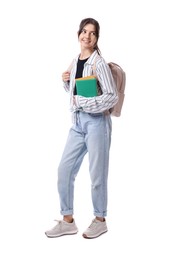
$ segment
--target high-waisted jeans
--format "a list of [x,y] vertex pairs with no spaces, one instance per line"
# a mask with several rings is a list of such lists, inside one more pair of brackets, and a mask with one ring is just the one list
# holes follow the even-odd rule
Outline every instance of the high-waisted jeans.
[[103,217],[107,216],[107,186],[109,162],[109,154],[111,139],[112,124],[110,115],[105,115],[104,113],[90,114],[92,113],[77,112],[76,118],[76,123],[71,127],[58,169],[58,189],[60,200],[60,213],[63,215],[73,215],[74,213],[73,203],[74,197],[74,186],[75,178],[79,170],[84,157],[87,152],[89,157],[89,170],[91,181],[91,193],[93,206],[94,216]]

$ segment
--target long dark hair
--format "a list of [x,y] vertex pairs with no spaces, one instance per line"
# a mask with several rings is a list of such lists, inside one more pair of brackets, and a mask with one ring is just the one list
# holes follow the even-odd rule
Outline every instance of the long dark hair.
[[83,19],[80,23],[78,33],[78,38],[79,36],[82,32],[83,28],[88,24],[91,24],[95,26],[95,31],[97,40],[96,41],[96,45],[95,43],[94,49],[97,50],[97,51],[100,56],[101,52],[99,48],[97,43],[98,43],[99,36],[100,30],[100,26],[98,22],[99,21],[94,20],[96,19],[90,18],[87,18]]

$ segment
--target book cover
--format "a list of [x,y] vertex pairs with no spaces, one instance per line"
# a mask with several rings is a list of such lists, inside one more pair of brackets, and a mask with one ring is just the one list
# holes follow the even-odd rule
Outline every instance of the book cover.
[[92,97],[97,96],[97,82],[96,77],[92,76],[86,76],[88,77],[79,78],[75,79],[76,83],[77,94],[81,96],[88,97]]

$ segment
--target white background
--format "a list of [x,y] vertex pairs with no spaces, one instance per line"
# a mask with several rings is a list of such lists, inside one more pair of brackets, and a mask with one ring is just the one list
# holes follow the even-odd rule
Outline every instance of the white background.
[[[182,178],[183,130],[182,122],[183,52],[182,27],[183,23],[181,1],[141,0],[101,1],[17,0],[1,0],[0,5],[0,150],[0,232],[1,242],[0,259],[16,259],[97,259],[114,258],[128,260],[142,260],[183,259],[182,247],[183,243],[183,200]],[[88,171],[88,162],[86,157],[76,180],[75,193],[75,218],[79,231],[78,235],[49,239],[43,233],[55,224],[53,220],[59,217],[59,203],[56,184],[57,178],[57,168],[71,122],[68,104],[70,100],[62,87],[61,74],[69,65],[71,61],[80,51],[77,36],[77,31],[81,20],[89,16],[98,20],[101,27],[99,46],[106,61],[113,61],[120,64],[127,73],[126,95],[121,118],[113,118],[113,129],[109,181],[109,200],[107,221],[109,232],[95,240],[84,240],[81,235],[93,218],[90,194],[90,183]]]

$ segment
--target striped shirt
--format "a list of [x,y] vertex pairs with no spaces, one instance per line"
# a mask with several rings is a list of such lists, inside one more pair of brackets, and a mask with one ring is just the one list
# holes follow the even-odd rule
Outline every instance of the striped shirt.
[[87,98],[79,95],[75,95],[75,104],[73,104],[73,96],[75,85],[75,78],[77,67],[77,63],[79,55],[74,59],[70,73],[70,82],[64,82],[64,87],[66,91],[70,93],[70,108],[71,112],[82,111],[88,113],[99,113],[104,112],[112,107],[116,104],[118,100],[118,96],[116,86],[110,69],[108,65],[102,56],[98,55],[97,51],[94,51],[87,61],[85,62],[83,72],[83,77],[93,75],[93,66],[95,61],[96,71],[97,77],[102,91],[101,95],[94,97]]

